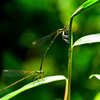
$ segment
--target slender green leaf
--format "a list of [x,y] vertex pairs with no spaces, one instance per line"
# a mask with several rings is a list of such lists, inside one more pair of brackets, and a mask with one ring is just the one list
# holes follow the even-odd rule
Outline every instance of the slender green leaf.
[[[80,6],[73,14],[72,17],[73,17],[80,13],[89,9],[95,5],[95,4],[100,3],[100,0],[89,0],[87,1]],[[76,0],[76,2],[77,2],[77,1]]]
[[100,75],[98,74],[92,74],[94,75],[90,75],[89,78],[90,79],[93,77],[95,77],[100,80]]
[[92,100],[100,100],[100,90],[96,95],[94,99]]
[[52,76],[46,77],[42,79],[37,80],[28,84],[13,92],[6,95],[1,98],[0,99],[1,100],[8,100],[15,96],[24,91],[32,88],[37,86],[45,84],[56,81],[63,80],[67,80],[67,79],[65,76],[61,75],[55,75],[57,76]]
[[85,44],[92,43],[100,42],[100,33],[95,34],[89,35],[79,38],[73,45],[73,47],[79,45]]

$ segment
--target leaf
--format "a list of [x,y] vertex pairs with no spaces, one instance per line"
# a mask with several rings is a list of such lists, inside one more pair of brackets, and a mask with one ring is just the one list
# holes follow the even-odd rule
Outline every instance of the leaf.
[[82,12],[87,10],[96,4],[100,2],[100,0],[88,0],[80,6],[73,14],[72,17],[73,17]]
[[36,87],[40,85],[46,84],[52,82],[62,80],[67,80],[67,78],[65,76],[61,75],[55,75],[57,76],[52,76],[46,77],[42,79],[37,80],[28,84],[13,92],[6,95],[1,98],[0,99],[1,100],[8,100],[22,92],[26,90],[30,89],[34,87]]
[[89,80],[90,79],[93,77],[95,77],[100,80],[100,75],[98,74],[93,74],[89,76]]
[[95,97],[94,100],[100,100],[100,92],[98,92]]
[[73,47],[79,45],[85,44],[92,43],[100,42],[100,33],[95,34],[89,35],[79,38],[73,45]]

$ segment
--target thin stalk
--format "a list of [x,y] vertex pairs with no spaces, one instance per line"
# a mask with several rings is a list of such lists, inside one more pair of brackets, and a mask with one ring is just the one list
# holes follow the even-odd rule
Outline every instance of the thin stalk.
[[72,99],[71,98],[71,79],[72,65],[72,58],[73,46],[72,48],[73,42],[73,35],[71,31],[72,27],[72,22],[73,18],[72,16],[70,20],[69,31],[69,50],[68,54],[69,52],[68,57],[68,100]]
[[67,100],[68,96],[68,80],[66,80],[65,92],[64,96],[64,100]]

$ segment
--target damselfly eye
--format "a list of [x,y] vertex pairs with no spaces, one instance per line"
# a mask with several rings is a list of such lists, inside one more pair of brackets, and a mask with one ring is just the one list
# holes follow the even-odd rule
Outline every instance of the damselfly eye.
[[64,30],[65,29],[68,27],[64,26]]

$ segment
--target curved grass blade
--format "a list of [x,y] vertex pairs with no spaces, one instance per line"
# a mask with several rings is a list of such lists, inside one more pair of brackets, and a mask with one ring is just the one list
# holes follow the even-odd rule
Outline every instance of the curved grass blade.
[[89,76],[89,80],[90,79],[93,77],[95,77],[100,80],[100,75],[98,74],[93,74]]
[[94,34],[85,36],[78,39],[73,45],[73,47],[79,45],[85,44],[92,43],[100,42],[100,33],[96,34]]
[[100,0],[88,0],[80,6],[73,14],[72,17],[76,16],[76,15],[89,9],[95,5],[95,4],[100,3]]
[[46,84],[52,82],[62,80],[67,80],[67,78],[65,76],[61,75],[55,75],[57,76],[52,76],[46,77],[42,79],[37,80],[26,85],[17,90],[6,95],[1,98],[0,99],[1,100],[8,100],[22,92],[32,88],[36,87],[40,85]]

